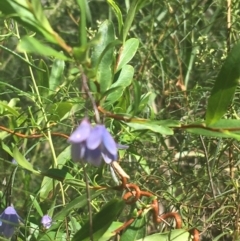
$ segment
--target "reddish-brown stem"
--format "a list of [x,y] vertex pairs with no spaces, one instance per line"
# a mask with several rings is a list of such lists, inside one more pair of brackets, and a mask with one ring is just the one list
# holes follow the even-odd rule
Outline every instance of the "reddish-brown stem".
[[[13,130],[11,130],[3,126],[0,126],[0,130],[2,130],[14,135],[18,136],[18,137],[31,139],[44,137],[46,134],[43,133],[39,134],[26,135],[18,132],[16,132]],[[69,137],[68,135],[62,133],[52,132],[51,135],[53,136],[57,136],[62,137],[66,139],[70,138]]]

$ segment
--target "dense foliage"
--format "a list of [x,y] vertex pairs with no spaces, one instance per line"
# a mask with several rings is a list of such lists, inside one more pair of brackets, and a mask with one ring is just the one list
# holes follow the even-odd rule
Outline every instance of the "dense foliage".
[[0,233],[3,239],[22,240],[99,240],[144,241],[165,240],[185,241],[190,240],[240,240],[239,213],[239,192],[238,143],[240,139],[239,100],[238,82],[240,75],[239,11],[239,1],[209,0],[205,1],[173,0],[127,0],[123,1],[51,0],[0,0],[0,132],[1,198]]

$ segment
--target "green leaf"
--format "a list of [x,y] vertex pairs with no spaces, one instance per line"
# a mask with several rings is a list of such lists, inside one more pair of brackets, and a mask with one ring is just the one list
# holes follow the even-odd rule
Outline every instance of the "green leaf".
[[88,1],[84,0],[77,0],[77,2],[79,6],[81,14],[81,20],[79,26],[80,46],[85,46],[87,43],[87,27],[86,23],[87,17],[90,22],[91,22],[91,15],[90,10],[88,5]]
[[42,183],[41,184],[41,188],[39,193],[40,195],[40,200],[41,202],[45,201],[48,197],[49,194],[59,183],[60,182],[49,177],[45,176],[43,179]]
[[70,179],[73,178],[71,174],[66,170],[64,169],[60,169],[52,168],[46,171],[47,172],[41,173],[45,176],[47,176],[53,179],[58,180],[62,182],[66,179]]
[[143,241],[141,240],[148,241],[191,241],[192,239],[190,233],[183,229],[176,229],[168,232],[155,234],[144,237],[144,239],[139,239],[136,241]]
[[[7,152],[10,156],[13,156],[13,154],[8,145],[4,144],[3,140],[2,142],[1,140],[1,146],[3,150]],[[0,134],[0,139],[5,139],[1,137],[1,136]]]
[[114,13],[117,18],[118,22],[118,28],[119,34],[121,33],[123,24],[122,14],[120,9],[114,0],[107,0],[108,4],[112,7]]
[[128,227],[121,237],[120,241],[129,241],[136,240],[140,238],[144,238],[146,234],[146,227],[147,229],[146,220],[146,216],[144,215],[139,216],[141,217],[136,218],[132,224]]
[[240,76],[240,70],[239,66],[240,60],[240,42],[233,47],[231,51],[228,55],[218,75],[211,93],[208,103],[206,114],[206,121],[207,125],[213,124],[219,120],[226,112],[233,99],[237,85],[238,85]]
[[35,208],[41,218],[43,215],[43,213],[41,208],[37,200],[36,201],[36,197],[32,195],[30,195],[30,197],[33,203],[34,208]]
[[20,23],[29,28],[35,32],[41,33],[46,39],[54,43],[57,43],[56,38],[57,38],[56,34],[51,27],[48,21],[43,12],[42,7],[40,3],[40,1],[35,1],[31,2],[27,0],[3,0],[5,1],[0,1],[0,10],[3,14],[11,16],[13,18]]
[[[107,20],[100,25],[98,32],[100,35],[99,39],[93,48],[93,51],[91,59],[92,59],[92,63],[93,67],[97,67],[96,74],[96,79],[97,81],[100,85],[100,92],[102,93],[104,92],[111,86],[113,78],[113,55],[114,47],[110,44],[115,41],[115,36],[113,24],[111,21]],[[104,52],[104,54],[101,59],[99,64],[100,55]],[[107,48],[106,52],[103,51]]]
[[134,101],[132,103],[132,107],[133,115],[137,115],[135,114],[138,113],[139,109],[139,107],[141,96],[141,87],[139,83],[139,81],[135,81],[134,79],[133,84],[133,99]]
[[112,84],[110,88],[120,87],[124,87],[125,88],[129,86],[132,82],[134,73],[134,68],[130,65],[125,65],[122,69],[120,74],[116,82]]
[[138,0],[132,0],[131,3],[130,8],[127,14],[126,19],[123,26],[122,36],[122,40],[124,43],[126,39],[129,31],[132,25],[132,23],[134,19],[136,13],[138,9],[138,7],[141,2],[141,0],[140,1]]
[[[97,214],[93,216],[92,224],[93,236],[93,240],[99,240],[107,230],[123,209],[126,203],[122,200],[120,200],[113,199],[105,205],[103,207]],[[72,240],[73,241],[80,241],[78,240],[85,241],[89,241],[89,235],[90,231],[89,222],[88,220],[82,227],[74,236]]]
[[[28,1],[27,4],[30,10],[39,24],[40,22],[41,24],[41,26],[50,33],[54,31],[53,30],[49,22],[44,14],[41,3],[41,1],[32,1],[31,0],[30,5]],[[21,2],[24,0],[19,0],[19,2]]]
[[8,112],[9,113],[13,115],[13,116],[17,117],[19,116],[19,112],[14,108],[13,108],[7,104],[8,103],[4,101],[0,101],[0,115],[1,113],[3,116],[3,112],[5,116]]
[[122,47],[121,51],[120,49],[119,59],[116,68],[116,72],[117,72],[133,58],[138,48],[139,44],[139,40],[135,38],[131,38],[126,41]]
[[47,107],[48,112],[52,115],[49,116],[49,120],[56,121],[61,121],[69,117],[71,111],[73,106],[73,104],[69,102],[57,102],[53,104],[49,104]]
[[63,54],[64,53],[59,52],[52,48],[48,46],[43,44],[38,40],[32,37],[26,36],[24,36],[19,43],[17,47],[18,51],[22,52],[33,53],[45,56],[50,56],[54,57],[58,59],[65,60],[72,60]]
[[[69,213],[75,210],[76,209],[82,208],[86,206],[88,201],[87,199],[87,195],[85,194],[76,198],[70,202],[57,213],[53,217],[54,222],[53,223],[52,225],[44,235],[42,235],[40,240],[44,241],[49,240],[49,241],[56,240],[56,229],[59,228],[59,225],[62,225],[62,220],[64,220],[64,218],[68,217]],[[92,200],[93,200],[104,192],[104,190],[100,190],[96,191],[90,190],[91,201]],[[58,239],[62,241],[62,237]]]
[[162,135],[173,135],[173,130],[168,127],[169,126],[158,124],[156,124],[156,122],[147,121],[145,122],[140,123],[132,122],[127,122],[126,124],[130,127],[136,130],[150,130],[154,132],[158,133]]
[[62,84],[62,80],[64,75],[63,73],[65,68],[65,64],[64,60],[56,59],[55,59],[53,63],[52,68],[50,73],[49,82],[49,94],[55,94],[57,90],[58,87]]
[[45,72],[45,70],[40,67],[38,67],[25,59],[25,58],[15,52],[8,48],[2,45],[0,45],[0,48],[6,51],[19,59],[24,62],[28,65],[42,72]]
[[[50,191],[58,184],[58,181],[56,180],[53,181],[53,179],[49,177],[45,176],[43,179],[42,184],[41,182],[40,199],[41,201],[45,200],[48,196]],[[62,168],[70,157],[70,146],[69,146],[63,150],[58,156],[57,158],[58,168]]]
[[205,123],[193,123],[187,128],[185,129],[190,133],[192,133],[200,135],[218,138],[233,138],[237,140],[240,140],[240,120],[226,119],[222,119],[213,124],[208,126],[207,127]]
[[47,64],[41,59],[38,64],[39,68],[45,70],[43,71],[37,71],[37,76],[36,81],[39,88],[39,93],[40,91],[41,96],[47,96],[49,91],[49,70]]
[[122,69],[117,81],[111,85],[110,89],[108,90],[114,89],[114,91],[109,94],[106,99],[106,101],[108,105],[112,104],[122,97],[122,95],[126,87],[127,87],[132,83],[134,72],[134,68],[130,65],[125,65]]
[[[56,220],[63,220],[69,213],[75,209],[78,209],[86,206],[88,201],[87,199],[87,195],[85,194],[80,196],[75,198],[75,199],[70,202],[55,215],[54,215],[53,219]],[[102,194],[105,190],[98,190],[96,191],[90,190],[90,194],[91,200],[95,199],[97,197]]]
[[98,241],[106,241],[110,240],[110,238],[116,235],[114,232],[114,231],[119,228],[124,224],[121,222],[112,222],[111,226],[110,226],[104,234]]
[[40,172],[35,170],[32,166],[19,151],[16,145],[13,150],[13,157],[20,166],[29,171],[35,174],[41,174]]

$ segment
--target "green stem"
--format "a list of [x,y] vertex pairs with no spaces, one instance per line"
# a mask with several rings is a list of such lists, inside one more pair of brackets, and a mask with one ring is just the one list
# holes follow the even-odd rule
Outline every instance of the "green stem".
[[[52,154],[52,165],[55,169],[57,166],[57,159],[56,155],[55,150],[52,139],[50,127],[50,124],[48,120],[47,115],[43,106],[42,100],[39,91],[34,74],[33,73],[32,66],[29,65],[29,70],[31,77],[35,93],[36,93],[37,97],[37,102],[36,103],[41,110],[43,114],[44,119],[46,123],[47,131],[47,137]],[[61,182],[59,182],[61,191],[63,205],[66,205],[64,192],[63,186]],[[19,32],[17,23],[15,21],[16,31],[16,35],[18,38],[20,42],[21,40],[21,38]],[[24,52],[24,55],[27,62],[30,62],[28,56],[26,52]],[[53,184],[53,189],[55,186],[53,182]]]

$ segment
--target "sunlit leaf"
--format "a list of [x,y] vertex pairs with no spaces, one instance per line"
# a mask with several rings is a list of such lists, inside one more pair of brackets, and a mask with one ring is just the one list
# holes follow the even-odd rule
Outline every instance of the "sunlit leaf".
[[112,237],[116,235],[113,231],[114,231],[119,228],[124,224],[120,222],[112,222],[111,226],[110,226],[100,239],[97,241],[107,241]]
[[117,81],[111,85],[111,86],[109,90],[110,92],[112,88],[113,89],[115,90],[109,94],[106,99],[106,101],[108,105],[113,103],[119,99],[122,95],[126,87],[128,87],[132,82],[134,73],[134,69],[133,67],[129,65],[125,65],[122,69]]
[[[97,67],[96,78],[97,81],[100,85],[100,90],[102,93],[104,92],[111,86],[113,78],[113,53],[114,49],[111,45],[108,49],[109,44],[111,44],[115,39],[115,34],[113,25],[111,21],[107,20],[105,20],[100,26],[98,32],[100,35],[99,39],[97,44],[93,47],[92,60],[93,67]],[[108,48],[101,59],[101,63],[98,63],[99,59],[100,58],[102,53],[106,48]]]
[[155,132],[164,135],[173,135],[173,130],[167,126],[159,124],[160,125],[153,123],[149,122],[141,123],[136,123],[132,122],[126,123],[128,126],[136,130],[152,130],[150,131]]
[[211,93],[208,103],[206,115],[206,122],[208,125],[217,122],[226,112],[233,99],[237,85],[238,85],[240,76],[240,70],[239,66],[240,60],[240,42],[233,47],[231,51],[228,55],[218,75]]
[[119,59],[117,65],[116,72],[117,72],[133,58],[138,48],[139,44],[139,40],[135,38],[131,38],[126,41],[122,47],[119,54]]
[[35,174],[40,174],[40,172],[35,170],[32,166],[30,162],[26,160],[24,156],[20,153],[16,145],[13,150],[13,157],[20,166],[29,171]]
[[49,118],[49,120],[57,121],[67,119],[70,115],[70,111],[72,115],[71,109],[72,111],[73,104],[69,102],[56,102],[58,103],[50,104],[47,107],[47,109],[51,115]]
[[58,37],[51,27],[48,21],[43,12],[42,7],[40,3],[40,1],[33,1],[33,3],[27,0],[2,0],[4,1],[0,1],[0,10],[3,14],[11,16],[13,18],[20,23],[29,28],[35,32],[41,33],[47,40],[53,42],[53,43],[57,43],[56,38]]
[[[176,229],[168,232],[155,234],[144,237],[144,240],[145,241],[191,241],[192,239],[190,233],[185,230],[181,229]],[[136,241],[142,241],[143,239],[139,239]]]
[[122,29],[123,23],[122,14],[120,9],[114,0],[107,0],[108,4],[112,7],[114,13],[117,18],[118,22],[118,29],[120,35]]
[[81,13],[81,18],[79,30],[80,42],[81,46],[85,46],[87,43],[87,29],[86,31],[87,26],[86,22],[87,18],[91,23],[91,15],[90,10],[88,5],[88,1],[84,0],[77,0],[76,2],[78,3]]
[[30,197],[32,201],[32,203],[34,207],[38,213],[41,218],[43,215],[42,209],[41,209],[40,205],[37,200],[33,195],[30,195]]
[[121,236],[120,241],[129,241],[136,240],[140,238],[144,238],[146,234],[146,216],[144,215],[141,216],[135,219],[133,223],[129,226]]
[[207,127],[205,123],[194,123],[190,125],[185,129],[190,133],[192,133],[200,135],[218,138],[233,138],[237,140],[240,140],[240,120],[230,119],[222,119],[213,124],[208,126]]
[[40,41],[33,37],[25,36],[21,39],[21,40],[18,45],[18,51],[22,52],[26,51],[27,53],[31,53],[38,54],[44,56],[49,56],[54,57],[58,59],[65,60],[72,60],[63,54],[64,53],[59,52],[52,48],[48,46],[41,43]]

